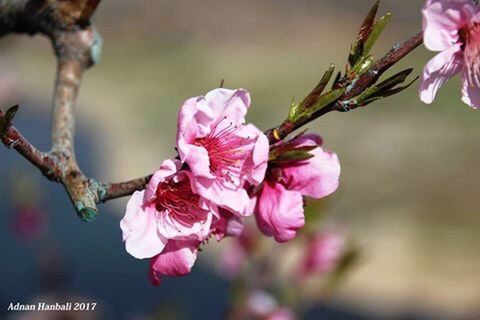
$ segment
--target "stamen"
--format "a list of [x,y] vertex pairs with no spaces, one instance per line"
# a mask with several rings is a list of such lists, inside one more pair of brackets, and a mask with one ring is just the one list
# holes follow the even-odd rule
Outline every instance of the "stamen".
[[232,184],[240,180],[243,164],[247,156],[248,148],[245,148],[254,141],[250,137],[244,138],[237,135],[238,131],[244,124],[238,126],[230,122],[224,123],[229,120],[225,117],[215,125],[209,135],[196,141],[196,145],[204,147],[208,151],[210,163],[210,172],[225,182]]
[[160,184],[157,189],[156,206],[157,210],[163,214],[169,215],[165,220],[171,227],[180,231],[177,224],[190,225],[193,220],[198,220],[199,204],[200,197],[192,192],[188,178],[176,181],[176,176]]
[[475,22],[472,26],[463,29],[459,31],[460,38],[463,44],[462,48],[464,51],[464,57],[465,65],[467,73],[468,83],[473,87],[480,87],[480,24]]

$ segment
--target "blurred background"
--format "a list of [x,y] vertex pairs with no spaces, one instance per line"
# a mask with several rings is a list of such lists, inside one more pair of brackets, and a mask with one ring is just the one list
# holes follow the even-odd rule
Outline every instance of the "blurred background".
[[[188,97],[201,95],[218,86],[223,78],[227,88],[244,87],[252,93],[253,105],[247,117],[260,128],[267,129],[284,120],[293,95],[299,100],[316,84],[331,61],[343,70],[349,49],[360,24],[373,1],[367,0],[245,0],[241,1],[103,0],[96,16],[97,26],[104,39],[102,61],[87,73],[83,81],[77,111],[77,149],[80,164],[85,173],[100,180],[119,181],[147,174],[155,170],[163,159],[174,155],[175,121],[179,106]],[[361,252],[361,257],[334,294],[318,297],[313,289],[310,298],[313,302],[303,317],[310,319],[480,319],[480,208],[478,200],[480,148],[479,141],[480,115],[460,102],[459,81],[449,83],[432,106],[422,105],[417,96],[417,84],[399,95],[347,114],[330,114],[309,126],[310,130],[322,134],[327,148],[339,154],[342,166],[341,186],[335,194],[322,203],[321,213],[327,223],[345,229]],[[221,319],[229,303],[230,284],[212,265],[219,256],[217,244],[207,245],[190,277],[168,280],[159,288],[151,287],[146,276],[148,261],[136,261],[125,253],[118,224],[123,214],[127,198],[101,205],[101,215],[96,223],[86,225],[78,220],[61,186],[50,183],[15,152],[0,149],[0,272],[0,318],[29,319],[27,314],[6,314],[8,303],[52,300],[99,302],[99,312],[82,314],[85,319],[149,319],[161,315],[160,319]],[[44,38],[13,35],[0,39],[0,104],[4,107],[21,104],[15,124],[38,148],[49,149],[50,101],[55,71],[55,61],[49,42]],[[374,51],[379,57],[395,43],[405,40],[421,28],[421,0],[398,1],[384,0],[380,12],[392,11],[394,15],[389,27]],[[417,75],[433,54],[421,47],[394,69],[412,65]],[[34,319],[53,319],[53,315],[41,314]]]

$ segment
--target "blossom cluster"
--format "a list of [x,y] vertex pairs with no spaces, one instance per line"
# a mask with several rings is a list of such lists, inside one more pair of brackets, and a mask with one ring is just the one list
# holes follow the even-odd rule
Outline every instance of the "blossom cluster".
[[322,148],[322,139],[316,135],[300,135],[288,141],[282,141],[271,145],[265,135],[254,124],[246,124],[245,117],[251,103],[250,94],[243,89],[231,90],[220,88],[209,92],[204,96],[191,98],[184,102],[179,112],[176,141],[177,157],[163,161],[144,191],[134,193],[128,203],[125,215],[120,224],[127,252],[137,259],[150,259],[150,278],[153,284],[160,285],[162,276],[181,276],[189,273],[196,259],[200,246],[213,236],[219,241],[228,236],[241,236],[244,218],[254,215],[260,231],[280,242],[286,242],[294,238],[305,222],[303,209],[305,197],[322,198],[337,190],[340,171],[338,156]]

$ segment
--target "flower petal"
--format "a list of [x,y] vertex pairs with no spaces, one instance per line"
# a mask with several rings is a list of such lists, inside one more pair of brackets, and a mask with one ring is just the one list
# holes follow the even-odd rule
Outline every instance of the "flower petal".
[[303,227],[305,222],[304,218],[303,201],[303,197],[299,192],[287,190],[284,186],[278,183],[272,184],[266,182],[263,186],[262,190],[258,198],[257,203],[256,218],[259,229],[268,236],[273,236],[277,242],[285,242],[293,239],[296,235],[297,230]]
[[144,191],[140,192],[136,191],[132,196],[127,205],[126,214],[119,224],[123,233],[123,239],[125,242],[127,252],[136,258],[141,259],[150,258],[160,253],[164,248],[167,240],[157,232],[156,211],[154,207],[144,206],[143,200],[144,198]]
[[221,208],[220,213],[220,217],[212,224],[212,228],[211,233],[216,237],[217,241],[221,241],[223,239],[228,236],[238,237],[242,234],[244,227],[242,220],[228,211]]
[[289,190],[299,191],[302,195],[319,199],[327,196],[334,192],[338,188],[341,169],[338,157],[335,153],[322,149],[320,146],[323,142],[320,136],[316,135],[305,135],[299,138],[297,142],[298,146],[319,146],[310,152],[314,157],[308,160],[295,164],[282,166],[282,175],[285,180],[285,184]]
[[463,64],[461,45],[455,45],[450,48],[440,53],[427,63],[423,72],[419,92],[420,98],[423,102],[428,104],[432,103],[439,88],[448,80],[461,71]]
[[191,144],[196,138],[205,136],[210,132],[211,124],[214,119],[214,115],[207,101],[204,97],[194,97],[186,100],[180,109],[177,124],[177,140],[181,139]]
[[218,181],[214,181],[210,188],[210,192],[207,198],[216,205],[222,208],[226,209],[230,211],[236,215],[242,217],[251,215],[250,207],[251,201],[246,190],[242,188],[238,189],[232,189],[227,187]]
[[471,107],[475,109],[476,109],[480,108],[480,88],[475,84],[470,81],[468,76],[465,71],[462,77],[462,101]]
[[471,0],[428,0],[422,11],[423,17],[424,43],[429,50],[436,51],[442,51],[449,48],[454,44],[458,42],[459,38],[458,31],[467,25],[471,23],[474,16],[477,10],[474,6]]
[[245,122],[245,117],[248,109],[251,103],[250,95],[246,90],[242,89],[231,90],[229,89],[220,88],[211,91],[206,94],[205,97],[212,110],[217,123],[226,119],[228,123],[232,123],[234,125],[240,125]]
[[197,219],[193,219],[189,217],[185,217],[185,219],[181,219],[181,217],[177,217],[173,218],[168,214],[161,212],[158,216],[158,232],[167,239],[184,240],[189,240],[187,239],[203,241],[208,236],[213,216],[211,212],[199,208],[198,211],[195,215]]
[[156,193],[159,183],[163,182],[166,178],[171,176],[177,172],[181,167],[181,161],[173,159],[173,160],[169,159],[164,161],[161,165],[160,169],[156,171],[150,180],[146,188],[145,193],[145,197],[144,202],[150,202],[154,200],[156,196]]
[[150,268],[150,279],[154,285],[161,285],[161,276],[183,276],[190,273],[197,257],[198,248],[200,243],[197,241],[174,241],[170,240],[161,254],[158,255],[151,259]]
[[264,133],[255,126],[251,124],[247,124],[237,131],[238,136],[248,139],[255,139],[253,143],[253,149],[250,153],[249,157],[245,160],[244,166],[244,170],[247,174],[247,180],[253,185],[259,185],[264,179],[268,164],[270,145],[268,139]]
[[182,161],[187,163],[190,169],[195,176],[199,177],[203,177],[207,179],[214,179],[210,169],[210,160],[208,152],[205,148],[191,144],[185,145],[181,142],[179,142],[178,147],[182,149],[184,155]]

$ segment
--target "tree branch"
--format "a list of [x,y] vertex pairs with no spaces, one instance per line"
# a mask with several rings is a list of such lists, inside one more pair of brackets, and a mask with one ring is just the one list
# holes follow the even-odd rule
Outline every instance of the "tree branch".
[[37,168],[47,177],[52,180],[55,180],[55,173],[51,171],[54,167],[54,159],[48,154],[38,150],[14,127],[11,124],[17,110],[18,110],[18,105],[9,109],[5,112],[0,108],[0,139],[7,148],[13,148]]

